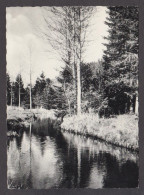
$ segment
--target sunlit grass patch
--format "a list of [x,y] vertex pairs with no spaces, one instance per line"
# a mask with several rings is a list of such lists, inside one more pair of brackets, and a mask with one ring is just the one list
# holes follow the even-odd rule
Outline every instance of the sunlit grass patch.
[[135,149],[133,150],[138,150],[138,118],[135,114],[130,114],[120,115],[115,118],[111,118],[105,119],[104,118],[100,119],[99,120],[98,115],[93,114],[82,114],[81,116],[77,116],[65,117],[62,124],[61,123],[61,128],[62,128],[69,131],[74,131],[75,133],[79,133],[88,135],[92,136],[96,136],[110,143],[128,148]]

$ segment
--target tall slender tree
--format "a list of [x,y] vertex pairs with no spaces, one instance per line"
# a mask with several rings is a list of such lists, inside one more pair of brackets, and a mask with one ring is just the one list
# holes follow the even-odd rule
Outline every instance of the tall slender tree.
[[103,81],[104,79],[104,89],[105,97],[108,97],[108,105],[112,108],[112,112],[117,114],[122,113],[128,112],[132,103],[134,111],[134,105],[133,100],[136,95],[137,91],[137,87],[138,81],[137,83],[138,60],[138,8],[129,6],[127,7],[119,6],[117,7],[108,7],[109,11],[109,16],[107,19],[106,23],[109,27],[109,36],[105,39],[109,40],[106,46],[103,65],[104,71]]
[[[44,19],[46,23],[47,29],[48,30],[43,33],[44,36],[49,42],[54,50],[56,50],[59,54],[62,60],[64,61],[65,65],[70,67],[72,71],[73,87],[73,89],[76,93],[76,97],[77,103],[75,103],[77,107],[77,114],[81,114],[81,87],[80,68],[82,60],[82,55],[84,51],[84,48],[87,36],[86,37],[89,24],[89,20],[92,14],[93,8],[94,7],[88,7],[78,6],[76,7],[72,6],[68,7],[64,6],[65,7],[53,7],[49,9],[46,8],[46,15],[44,15]],[[48,12],[50,17],[46,17]]]

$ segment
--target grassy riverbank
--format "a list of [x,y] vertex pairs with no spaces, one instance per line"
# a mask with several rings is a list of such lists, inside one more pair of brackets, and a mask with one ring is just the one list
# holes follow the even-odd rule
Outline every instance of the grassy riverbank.
[[97,115],[85,114],[84,114],[79,117],[77,116],[65,117],[62,124],[61,123],[61,128],[66,130],[68,131],[72,131],[75,133],[82,134],[99,138],[109,143],[128,148],[135,150],[138,150],[138,117],[132,114],[130,114],[120,115],[115,118],[103,119],[99,119]]
[[[26,109],[15,107],[7,106],[7,125],[8,131],[12,131],[17,132],[25,126],[29,125],[29,122],[35,119],[39,118],[44,119],[42,118],[47,118],[56,119],[54,110],[39,109],[35,109],[29,110],[31,109]],[[16,132],[15,135],[17,135]],[[13,133],[12,134],[13,136]]]
[[56,118],[55,115],[55,111],[53,110],[47,110],[42,108],[38,109],[25,109],[17,107],[15,107],[7,106],[7,117],[8,121],[10,119],[17,119],[19,118],[24,121],[25,120],[30,119],[28,118],[33,118],[35,115],[35,117],[44,118],[50,118],[54,119]]

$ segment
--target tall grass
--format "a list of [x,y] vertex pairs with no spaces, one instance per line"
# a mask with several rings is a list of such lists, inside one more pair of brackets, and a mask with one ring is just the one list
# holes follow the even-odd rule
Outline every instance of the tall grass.
[[82,114],[82,115],[78,117],[78,116],[65,117],[62,124],[61,123],[61,128],[62,128],[68,131],[73,131],[73,132],[82,134],[86,135],[95,136],[108,142],[116,145],[121,146],[135,150],[138,150],[138,119],[135,115],[131,114],[120,115],[115,118],[103,119],[104,118],[100,119],[99,120],[98,115],[86,114]]
[[7,119],[15,119],[19,118],[23,120],[27,120],[25,119],[30,118],[34,116],[34,115],[39,118],[44,119],[42,118],[47,118],[56,119],[55,115],[55,111],[53,110],[47,110],[42,108],[36,109],[25,109],[21,107],[20,108],[15,106],[7,106]]

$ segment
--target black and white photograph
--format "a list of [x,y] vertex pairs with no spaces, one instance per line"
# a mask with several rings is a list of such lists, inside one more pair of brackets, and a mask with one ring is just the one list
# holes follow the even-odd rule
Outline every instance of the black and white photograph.
[[138,88],[139,84],[138,80],[139,48],[139,8],[136,6],[52,6],[32,7],[6,7],[6,67],[7,71],[6,75],[7,87],[6,93],[7,101],[7,189],[58,189],[62,188],[75,189],[81,188],[86,189],[119,188],[139,188],[139,99]]

